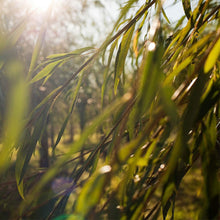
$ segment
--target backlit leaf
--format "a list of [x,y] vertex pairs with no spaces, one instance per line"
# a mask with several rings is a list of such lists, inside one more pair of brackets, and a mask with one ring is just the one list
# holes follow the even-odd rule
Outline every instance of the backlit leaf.
[[128,50],[129,50],[131,41],[135,26],[133,25],[123,36],[121,43],[118,50],[118,54],[117,54],[115,66],[114,89],[115,95],[117,90],[117,89],[120,79],[120,77],[124,70],[125,61],[127,56]]
[[6,69],[7,75],[9,78],[9,82],[11,82],[12,86],[9,90],[8,102],[6,108],[5,120],[4,121],[2,137],[2,146],[0,150],[0,155],[2,159],[0,161],[0,173],[7,168],[10,162],[10,156],[12,152],[14,147],[16,146],[23,129],[25,125],[25,116],[27,112],[28,106],[28,95],[29,93],[28,88],[22,75],[23,71],[23,67],[21,63],[17,61],[12,61],[7,63]]
[[91,47],[84,47],[86,48],[81,48],[70,52],[68,53],[54,54],[47,56],[47,59],[58,60],[62,60],[66,58],[68,58],[74,56],[80,55],[85,52],[91,50],[95,48]]
[[47,116],[47,112],[45,111],[39,119],[36,124],[33,132],[30,136],[29,132],[28,132],[23,145],[19,147],[16,163],[16,179],[18,187],[20,187],[20,184],[28,167],[28,164],[35,149],[37,142],[40,138],[40,136],[42,132],[45,125]]
[[34,77],[30,82],[31,83],[33,83],[40,80],[45,77],[46,77],[52,73],[57,67],[61,65],[63,61],[57,60],[59,61],[53,62],[49,64],[44,68],[36,75]]
[[101,196],[102,190],[103,185],[105,180],[105,177],[102,173],[100,176],[100,174],[97,176],[92,176],[82,189],[82,190],[77,201],[76,208],[76,213],[78,213],[82,215],[82,216],[86,216],[86,215],[93,206],[97,203]]
[[162,12],[164,17],[168,23],[169,25],[170,23],[169,18],[167,16],[163,8],[162,7]]
[[207,73],[212,69],[216,62],[220,54],[220,37],[214,46],[209,54],[204,66],[204,72]]

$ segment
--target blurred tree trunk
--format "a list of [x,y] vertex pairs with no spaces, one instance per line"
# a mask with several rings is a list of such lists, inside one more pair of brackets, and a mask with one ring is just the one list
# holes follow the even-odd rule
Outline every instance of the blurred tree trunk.
[[40,152],[40,168],[50,167],[49,166],[49,161],[48,146],[49,148],[48,141],[48,135],[47,130],[45,127],[45,131],[44,131],[40,142],[41,144],[39,152]]
[[86,109],[87,101],[87,97],[83,96],[81,97],[80,98],[77,105],[79,114],[80,126],[81,132],[83,131],[86,121]]

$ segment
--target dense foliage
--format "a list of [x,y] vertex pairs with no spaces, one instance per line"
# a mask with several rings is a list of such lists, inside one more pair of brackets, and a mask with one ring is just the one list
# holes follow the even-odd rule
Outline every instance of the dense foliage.
[[[219,102],[220,92],[220,40],[219,5],[218,1],[206,0],[193,1],[183,0],[182,4],[185,14],[174,26],[169,24],[169,17],[164,10],[162,1],[152,0],[145,1],[129,0],[122,5],[119,17],[112,31],[99,48],[85,47],[69,52],[52,54],[41,60],[46,30],[50,28],[50,17],[52,6],[48,11],[32,53],[32,58],[27,69],[19,55],[21,48],[18,44],[20,38],[25,31],[28,16],[9,33],[1,30],[0,51],[0,119],[1,123],[0,162],[0,210],[0,219],[148,219],[174,219],[176,194],[185,175],[198,163],[203,175],[202,185],[196,189],[202,191],[202,205],[197,214],[198,219],[219,219],[220,194],[219,190],[220,114]],[[66,130],[70,127],[71,140],[65,146]],[[73,126],[78,133],[73,137]],[[52,138],[48,134],[51,128]],[[197,5],[192,9],[192,2]],[[40,88],[42,94],[35,88]],[[71,74],[66,74],[71,69]]]

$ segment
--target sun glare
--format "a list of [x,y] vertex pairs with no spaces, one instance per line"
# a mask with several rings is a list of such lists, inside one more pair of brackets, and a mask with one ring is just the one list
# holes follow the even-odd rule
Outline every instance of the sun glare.
[[42,11],[46,11],[49,7],[53,0],[29,0],[29,4],[30,4],[32,8],[37,9]]

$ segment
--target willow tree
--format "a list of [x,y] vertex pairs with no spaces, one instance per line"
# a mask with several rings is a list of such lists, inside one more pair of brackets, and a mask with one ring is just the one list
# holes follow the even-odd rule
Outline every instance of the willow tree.
[[[130,0],[125,2],[121,8],[120,15],[112,31],[98,49],[87,47],[66,53],[50,55],[37,66],[37,62],[47,26],[46,21],[43,27],[34,50],[28,74],[23,76],[20,68],[9,68],[15,65],[20,66],[11,57],[5,55],[8,48],[1,49],[1,74],[10,74],[18,80],[12,82],[12,93],[9,106],[17,108],[17,112],[7,111],[2,141],[0,170],[2,174],[10,165],[8,161],[12,151],[17,150],[16,156],[15,173],[18,190],[22,199],[18,207],[12,214],[12,218],[30,219],[156,219],[161,217],[174,219],[175,213],[175,200],[180,184],[187,173],[194,165],[200,159],[203,178],[203,206],[198,212],[198,219],[219,219],[219,181],[218,177],[219,167],[219,100],[220,92],[219,63],[220,43],[219,12],[220,6],[217,2],[209,0],[199,0],[192,11],[192,0],[181,1],[185,14],[177,23],[175,27],[169,24],[169,17],[163,7],[162,1],[152,0],[146,1]],[[52,147],[54,155],[61,140],[68,121],[75,110],[79,91],[85,79],[90,73],[90,68],[102,59],[104,70],[99,72],[102,77],[101,95],[102,110],[97,106],[97,116],[86,125],[78,140],[73,143],[65,155],[56,158],[48,169],[36,176],[27,178],[27,171],[37,144],[42,138],[47,117],[58,99],[67,89],[72,91],[72,102],[65,120],[58,133],[56,142]],[[36,83],[49,81],[57,68],[61,68],[67,62],[73,62],[79,56],[84,57],[82,64],[61,86],[54,90],[34,109],[28,114],[25,103],[26,91]],[[97,134],[101,131],[102,135],[95,146],[85,148],[91,135]],[[11,35],[10,44],[15,44],[18,36],[23,31],[23,22]]]

